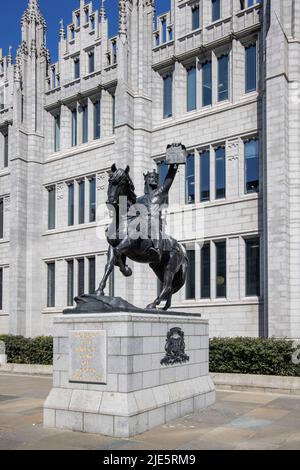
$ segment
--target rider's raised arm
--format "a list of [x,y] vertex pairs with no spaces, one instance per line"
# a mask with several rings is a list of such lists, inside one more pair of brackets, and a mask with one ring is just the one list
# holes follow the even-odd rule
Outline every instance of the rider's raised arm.
[[161,188],[162,192],[168,193],[172,185],[175,178],[176,174],[178,170],[178,165],[174,164],[169,165],[169,169],[164,182]]

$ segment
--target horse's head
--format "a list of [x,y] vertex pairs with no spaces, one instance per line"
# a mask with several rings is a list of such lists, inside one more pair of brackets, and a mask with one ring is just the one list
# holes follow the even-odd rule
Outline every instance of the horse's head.
[[130,203],[135,203],[136,201],[135,189],[132,181],[129,175],[130,169],[128,165],[125,170],[121,169],[117,169],[116,165],[114,163],[111,168],[111,173],[109,179],[108,194],[107,203],[116,207],[119,203],[119,198],[123,196],[127,197]]

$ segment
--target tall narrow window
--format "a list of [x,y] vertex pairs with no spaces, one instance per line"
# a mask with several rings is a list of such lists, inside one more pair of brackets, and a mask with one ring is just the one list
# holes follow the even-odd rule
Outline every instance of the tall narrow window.
[[218,101],[222,101],[230,99],[229,98],[229,55],[227,54],[218,58]]
[[197,105],[196,103],[197,99],[197,95],[196,76],[196,67],[192,67],[187,70],[187,111],[191,111],[196,109]]
[[82,141],[83,143],[87,143],[88,141],[88,106],[86,105],[85,104],[82,108]]
[[225,147],[220,147],[215,150],[215,185],[216,185],[215,189],[215,193],[216,199],[220,199],[225,198],[226,194],[226,170],[225,151]]
[[4,233],[4,208],[3,199],[0,199],[0,239],[3,239]]
[[252,139],[244,143],[245,153],[245,189],[246,193],[251,193],[259,191],[259,141],[256,137],[256,139]]
[[221,17],[221,0],[212,0],[212,20],[213,22],[219,20]]
[[172,105],[173,99],[172,101],[173,85],[173,76],[174,75],[170,74],[163,78],[163,115],[164,119],[171,117],[172,117]]
[[95,292],[95,288],[96,270],[96,266],[95,257],[92,257],[88,259],[89,273],[89,294],[93,294]]
[[258,237],[253,239],[249,239],[245,240],[246,246],[246,296],[260,296],[260,241]]
[[162,27],[162,35],[163,43],[167,42],[167,24],[165,16],[161,21]]
[[199,4],[192,6],[192,30],[194,30],[199,29],[200,25],[200,11]]
[[186,204],[194,204],[195,202],[195,159],[194,154],[190,154],[187,158],[186,171]]
[[164,182],[167,174],[168,172],[169,167],[166,163],[164,159],[163,161],[160,162],[158,166],[159,178],[159,182],[160,186],[163,185]]
[[91,30],[94,31],[95,29],[95,17],[93,16],[91,16]]
[[54,118],[54,152],[56,152],[60,151],[60,115],[56,115]]
[[114,135],[115,133],[116,117],[116,102],[115,95],[112,95],[112,129]]
[[205,243],[202,248],[201,251],[201,298],[204,299],[209,299],[211,295],[211,291],[210,286],[211,275],[210,271],[211,267],[210,262],[211,264],[210,251],[210,243]]
[[248,93],[256,90],[257,88],[257,51],[256,44],[253,44],[245,48],[245,92]]
[[206,150],[200,153],[200,201],[202,202],[209,201],[210,199],[210,150]]
[[100,100],[99,100],[94,103],[94,139],[100,139],[101,133],[101,109]]
[[76,146],[77,144],[77,110],[76,108],[72,110],[72,146]]
[[51,262],[47,263],[47,307],[50,308],[55,307],[55,262]]
[[81,59],[77,58],[75,59],[74,60],[74,79],[76,79],[80,78],[80,60]]
[[74,224],[74,182],[70,182],[68,185],[68,224],[69,226],[73,226]]
[[221,298],[226,297],[226,243],[227,242],[224,241],[215,243],[216,251],[216,297]]
[[95,69],[95,57],[94,52],[89,52],[88,57],[89,73],[93,73]]
[[187,250],[188,261],[189,261],[187,272],[186,289],[186,299],[195,299],[195,250]]
[[85,11],[85,23],[89,23],[89,10],[88,7]]
[[0,268],[0,311],[4,310],[3,309],[3,268]]
[[79,195],[78,193],[79,198],[78,211],[78,220],[79,224],[84,224],[85,222],[85,181],[83,180],[81,180],[78,185],[79,189]]
[[96,178],[94,177],[92,177],[89,182],[89,221],[91,222],[95,222],[96,220]]
[[5,168],[8,167],[9,153],[9,143],[8,132],[7,132],[3,134],[4,146],[4,166]]
[[84,288],[85,290],[84,281],[85,272],[84,265],[84,258],[82,258],[77,260],[78,264],[78,286],[77,292],[79,297],[80,296],[84,294]]
[[212,62],[210,61],[206,61],[202,66],[202,106],[204,107],[212,104]]
[[67,304],[68,306],[72,306],[74,301],[74,260],[68,260],[67,263]]
[[56,223],[56,191],[55,187],[50,187],[52,188],[48,188],[48,229],[50,230],[55,229]]

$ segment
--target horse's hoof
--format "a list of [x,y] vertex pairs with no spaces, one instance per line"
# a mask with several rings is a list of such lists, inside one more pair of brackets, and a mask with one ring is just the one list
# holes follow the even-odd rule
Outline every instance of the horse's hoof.
[[157,308],[156,304],[149,304],[146,308],[146,309],[151,310],[157,310]]
[[130,269],[127,265],[125,268],[125,269],[120,270],[122,274],[126,277],[128,277],[132,276],[132,272],[131,267]]
[[106,294],[104,294],[104,290],[100,289],[98,289],[95,293],[97,297],[102,297]]

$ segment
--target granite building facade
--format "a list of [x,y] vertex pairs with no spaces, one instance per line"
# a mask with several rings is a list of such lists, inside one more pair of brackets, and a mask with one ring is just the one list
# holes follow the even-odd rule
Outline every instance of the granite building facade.
[[[27,335],[51,334],[53,316],[72,303],[75,295],[94,290],[103,273],[107,243],[100,235],[106,226],[97,214],[97,208],[105,202],[108,172],[113,162],[122,167],[129,164],[138,195],[143,191],[143,172],[158,167],[162,177],[166,171],[163,163],[167,144],[180,141],[186,145],[189,154],[186,167],[181,167],[170,196],[168,216],[169,225],[184,227],[180,240],[186,245],[190,262],[187,286],[174,297],[173,309],[201,313],[210,320],[210,335],[215,336],[268,336],[300,338],[300,224],[299,220],[300,188],[300,44],[300,4],[294,0],[171,0],[171,11],[156,16],[154,0],[119,0],[119,30],[116,37],[109,38],[105,0],[97,8],[81,0],[66,28],[61,22],[59,34],[59,59],[53,64],[46,46],[46,24],[36,0],[30,0],[21,21],[22,40],[14,58],[11,49],[5,57],[0,51],[0,332]],[[134,276],[125,280],[117,270],[110,281],[110,290],[139,306],[149,304],[156,296],[157,283],[150,268],[134,264]]]

